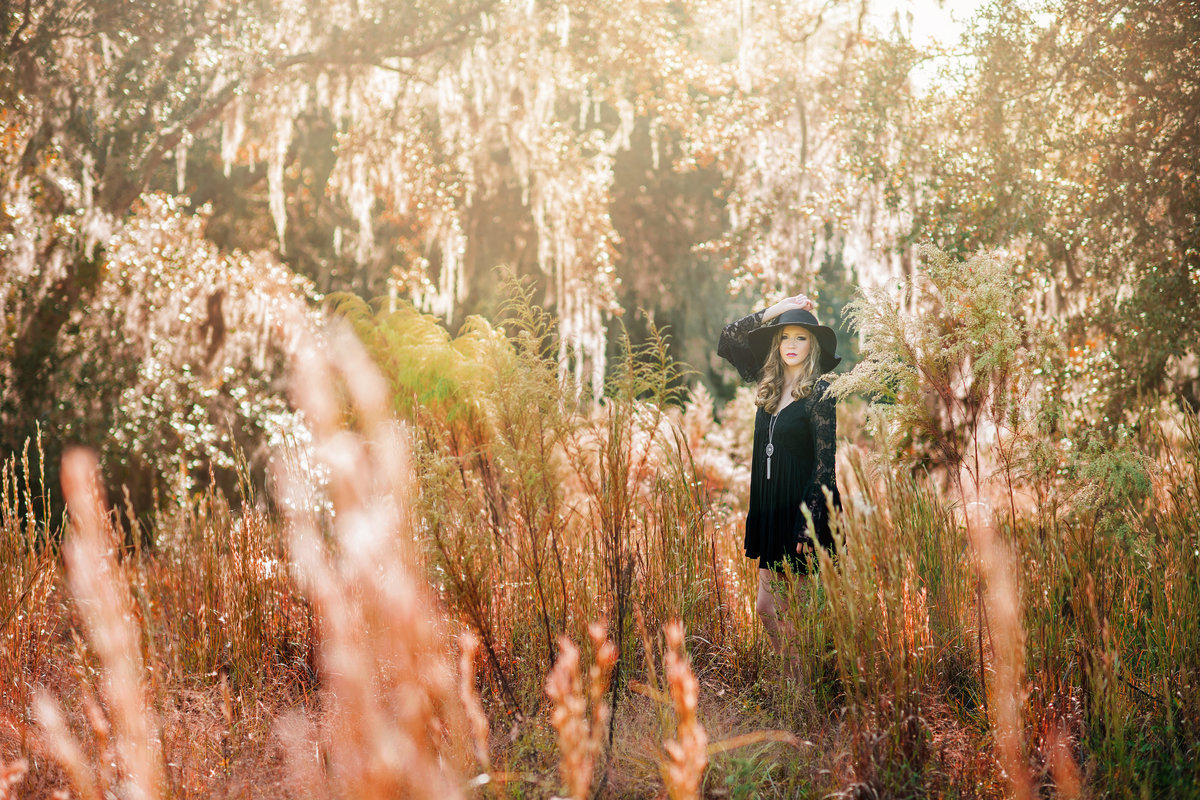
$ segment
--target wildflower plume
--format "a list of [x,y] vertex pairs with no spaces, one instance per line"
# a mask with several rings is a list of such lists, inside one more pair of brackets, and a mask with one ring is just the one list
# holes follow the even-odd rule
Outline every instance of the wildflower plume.
[[699,797],[702,780],[707,764],[707,735],[697,716],[699,691],[699,684],[689,665],[684,648],[684,628],[678,620],[666,625],[664,631],[668,648],[664,658],[664,670],[677,720],[676,739],[664,741],[668,759],[664,767],[665,781],[669,797],[673,800]]

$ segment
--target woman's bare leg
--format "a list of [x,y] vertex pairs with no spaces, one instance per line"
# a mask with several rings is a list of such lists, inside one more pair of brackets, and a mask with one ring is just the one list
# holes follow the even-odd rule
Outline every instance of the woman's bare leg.
[[762,621],[769,638],[775,651],[779,652],[781,647],[780,636],[780,622],[777,611],[776,597],[772,584],[775,579],[775,573],[768,569],[760,568],[758,572],[758,585],[756,603],[756,612]]
[[801,600],[801,594],[807,586],[803,577],[797,576],[790,579],[786,574],[760,568],[758,579],[758,592],[756,600],[756,610],[762,621],[774,650],[785,658],[784,671],[791,678],[799,677],[799,669],[795,650],[796,630],[786,614],[781,614],[780,609]]

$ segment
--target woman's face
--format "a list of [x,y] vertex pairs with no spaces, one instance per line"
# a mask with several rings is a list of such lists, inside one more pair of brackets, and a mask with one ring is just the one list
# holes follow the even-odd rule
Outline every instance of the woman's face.
[[779,345],[779,354],[786,367],[798,367],[803,364],[808,357],[811,344],[811,334],[805,327],[797,325],[787,325],[782,330]]

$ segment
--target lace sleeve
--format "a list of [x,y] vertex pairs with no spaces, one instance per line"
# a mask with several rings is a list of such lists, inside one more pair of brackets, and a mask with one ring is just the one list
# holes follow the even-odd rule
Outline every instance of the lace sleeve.
[[718,355],[730,362],[737,370],[744,381],[755,381],[758,377],[759,365],[749,344],[748,334],[760,326],[764,311],[760,311],[726,325],[721,333],[718,348]]
[[816,531],[828,530],[828,509],[823,487],[827,487],[836,497],[837,491],[835,470],[836,456],[836,401],[825,393],[829,383],[821,381],[814,388],[814,394],[810,401],[810,411],[814,448],[814,463],[811,481],[805,495],[805,503],[813,517]]

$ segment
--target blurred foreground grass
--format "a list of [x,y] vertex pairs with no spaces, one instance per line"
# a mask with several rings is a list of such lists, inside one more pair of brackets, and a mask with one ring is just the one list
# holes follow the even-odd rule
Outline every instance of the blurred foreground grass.
[[[747,407],[744,395],[717,416],[703,391],[687,395],[659,340],[627,349],[598,407],[578,406],[560,392],[546,318],[527,304],[515,306],[504,330],[474,320],[457,339],[409,308],[379,314],[345,300],[341,312],[359,334],[304,353],[297,363],[295,399],[314,426],[316,470],[278,469],[272,501],[203,492],[139,525],[132,514],[97,507],[85,456],[63,468],[72,524],[47,516],[36,486],[38,446],[6,461],[0,507],[0,756],[0,796],[40,797],[67,786],[74,796],[208,797],[689,796],[733,797],[1195,796],[1200,770],[1200,424],[1194,415],[1162,416],[1125,447],[1101,449],[1077,470],[989,482],[968,509],[948,482],[891,463],[870,445],[842,443],[843,548],[791,607],[802,679],[788,682],[752,615],[755,572],[740,551]],[[857,441],[855,405],[842,404],[842,433]],[[984,450],[983,458],[1001,470],[1004,452]]]

